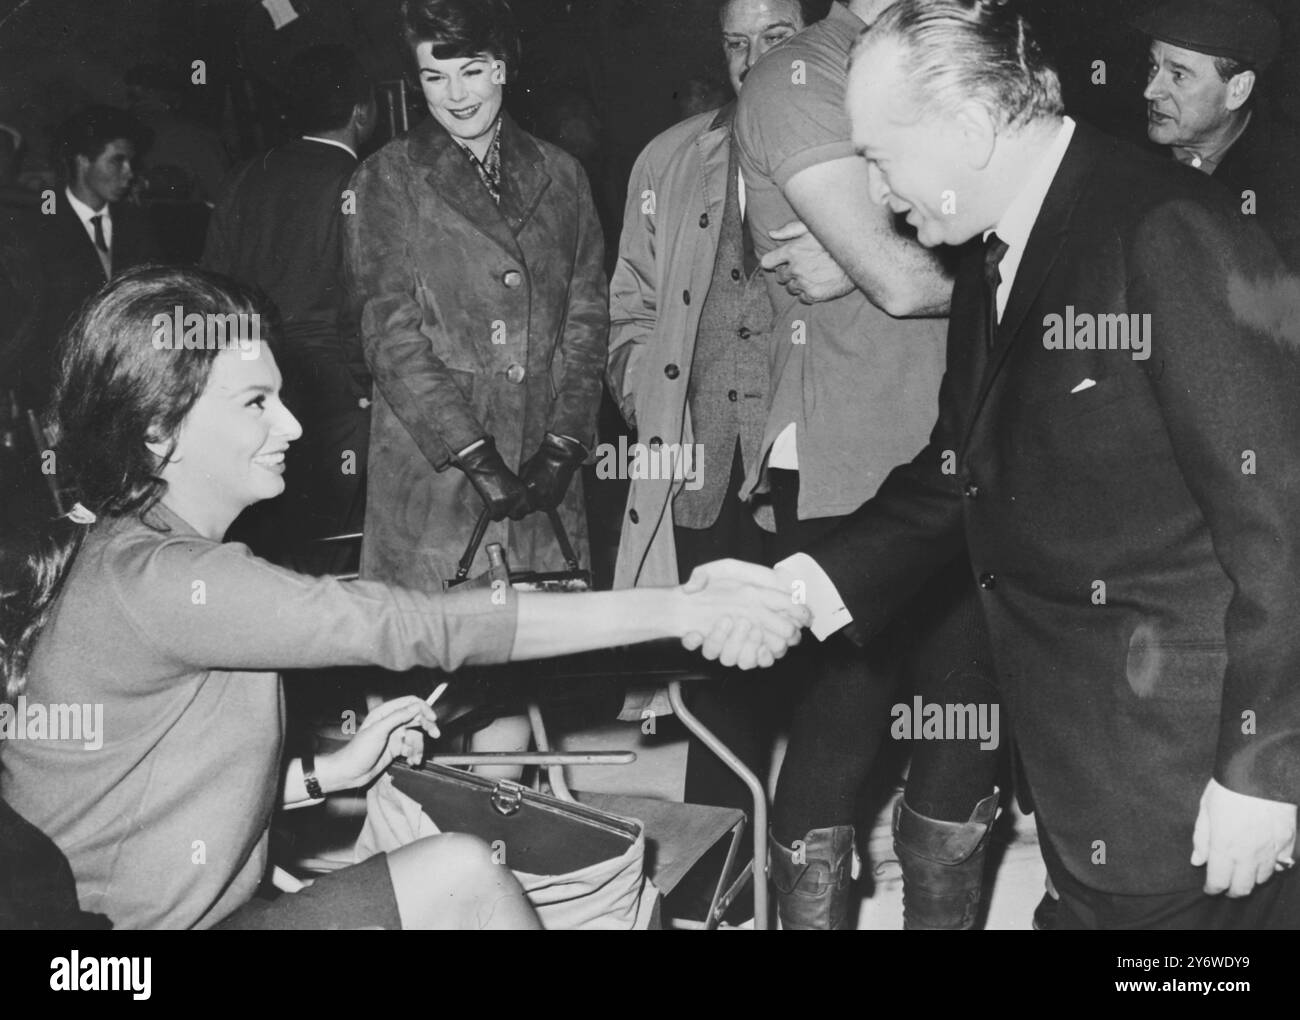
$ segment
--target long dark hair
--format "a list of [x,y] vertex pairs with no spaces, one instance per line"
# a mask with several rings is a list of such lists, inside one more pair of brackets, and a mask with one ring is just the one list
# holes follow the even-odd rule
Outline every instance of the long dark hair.
[[[172,452],[159,459],[145,443],[169,443],[204,390],[219,349],[170,350],[155,343],[156,317],[172,318],[175,309],[202,315],[253,314],[257,309],[251,295],[225,278],[198,270],[150,266],[128,271],[108,284],[91,300],[65,335],[60,350],[60,369],[51,416],[56,477],[96,519],[144,515],[161,499],[167,486],[160,475]],[[0,594],[0,671],[4,700],[14,701],[26,686],[28,661],[90,526],[63,517],[48,521],[20,571],[16,588]]]

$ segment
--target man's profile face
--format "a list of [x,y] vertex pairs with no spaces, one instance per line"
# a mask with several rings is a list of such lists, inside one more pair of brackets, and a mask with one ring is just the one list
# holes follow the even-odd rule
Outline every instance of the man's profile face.
[[93,161],[78,155],[76,162],[79,181],[82,187],[99,205],[91,204],[97,209],[104,203],[116,202],[124,198],[134,178],[133,164],[136,157],[135,145],[124,137],[109,142]]
[[724,54],[732,87],[738,95],[742,84],[750,68],[766,52],[805,28],[800,6],[797,0],[730,0],[720,12]]
[[984,228],[971,216],[976,179],[961,151],[962,135],[948,119],[929,115],[922,117],[914,107],[899,62],[900,52],[896,44],[887,40],[863,51],[856,59],[850,73],[847,98],[854,147],[867,160],[871,198],[901,216],[916,229],[919,241],[927,247],[964,243]]
[[1194,147],[1215,137],[1222,131],[1232,113],[1241,106],[1245,99],[1235,100],[1230,94],[1230,82],[1223,82],[1214,65],[1214,58],[1206,54],[1173,46],[1155,39],[1150,48],[1148,66],[1148,84],[1143,94],[1148,103],[1148,136],[1153,143],[1169,146]]

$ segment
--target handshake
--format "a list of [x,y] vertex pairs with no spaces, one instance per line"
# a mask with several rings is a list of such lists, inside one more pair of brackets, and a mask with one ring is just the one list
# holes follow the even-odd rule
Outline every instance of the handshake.
[[800,640],[802,628],[810,623],[810,611],[796,596],[798,585],[771,568],[736,560],[720,560],[696,568],[687,582],[676,590],[682,598],[679,632],[683,645],[689,650],[700,650],[705,658],[743,669],[771,666]]

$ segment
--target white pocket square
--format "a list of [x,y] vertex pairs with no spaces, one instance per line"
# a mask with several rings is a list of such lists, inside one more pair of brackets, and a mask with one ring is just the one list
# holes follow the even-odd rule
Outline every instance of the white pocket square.
[[1096,380],[1089,378],[1082,381],[1071,391],[1071,395],[1077,394],[1093,388],[1097,385]]

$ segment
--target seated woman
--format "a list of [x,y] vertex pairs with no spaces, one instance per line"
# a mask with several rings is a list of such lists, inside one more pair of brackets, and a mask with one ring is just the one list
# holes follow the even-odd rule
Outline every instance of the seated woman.
[[427,839],[319,880],[306,891],[257,906],[249,904],[267,868],[267,832],[276,804],[300,802],[371,781],[398,753],[418,757],[418,731],[436,732],[434,712],[417,698],[402,699],[379,709],[347,747],[306,767],[298,759],[281,768],[285,713],[277,668],[374,665],[397,670],[526,659],[669,637],[743,665],[769,665],[796,637],[807,616],[784,589],[709,580],[672,589],[546,595],[484,588],[429,595],[376,583],[309,578],[272,566],[222,536],[241,509],[283,490],[284,452],[302,430],[280,401],[280,376],[267,343],[215,343],[211,332],[197,349],[168,349],[163,327],[177,308],[207,324],[241,322],[247,338],[258,311],[247,295],[219,277],[192,270],[148,268],[117,277],[84,311],[65,341],[56,404],[58,472],[81,496],[74,513],[53,523],[45,551],[31,559],[24,585],[4,598],[0,619],[0,670],[8,703],[103,709],[98,739],[0,739],[0,798],[54,841],[71,865],[81,909],[106,915],[118,927],[536,927],[536,918],[509,870],[494,864],[486,844],[458,834]]

